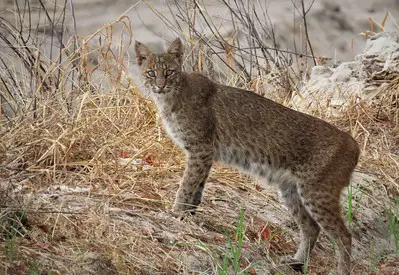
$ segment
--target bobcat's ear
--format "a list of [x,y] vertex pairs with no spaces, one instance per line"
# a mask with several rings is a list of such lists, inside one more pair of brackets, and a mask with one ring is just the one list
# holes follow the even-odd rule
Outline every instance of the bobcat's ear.
[[136,41],[135,42],[135,46],[136,60],[138,65],[141,66],[146,59],[152,54],[151,50],[145,45],[143,43]]
[[172,42],[167,51],[167,53],[172,55],[176,57],[180,65],[181,63],[182,65],[183,53],[183,45],[181,40],[180,39],[179,37]]

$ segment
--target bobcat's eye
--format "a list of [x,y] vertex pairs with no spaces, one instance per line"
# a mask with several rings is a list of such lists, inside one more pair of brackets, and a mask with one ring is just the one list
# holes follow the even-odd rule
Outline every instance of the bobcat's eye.
[[170,76],[174,74],[175,74],[176,71],[174,70],[166,70],[165,74],[166,76]]
[[151,70],[149,71],[147,71],[147,75],[150,77],[154,77],[156,75],[155,71]]

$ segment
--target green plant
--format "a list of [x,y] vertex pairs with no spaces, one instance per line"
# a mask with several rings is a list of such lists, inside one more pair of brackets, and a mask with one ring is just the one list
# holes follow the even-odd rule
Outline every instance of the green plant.
[[302,269],[303,274],[309,274],[309,256],[304,263]]
[[374,247],[375,246],[371,245],[370,250],[369,268],[370,273],[371,272],[374,272],[379,263],[381,259],[381,257],[375,253]]
[[353,229],[354,206],[353,204],[355,199],[358,204],[361,202],[364,194],[364,188],[367,186],[353,186],[352,183],[348,186],[347,207],[348,205],[347,216],[348,225],[350,229]]
[[50,274],[48,273],[43,273],[43,272],[42,268],[43,269],[42,265],[38,262],[36,261],[34,261],[29,264],[29,274],[31,275],[35,275]]
[[229,274],[229,268],[231,267],[233,272],[238,273],[242,271],[241,268],[240,261],[243,243],[244,238],[245,234],[244,220],[245,214],[245,210],[243,207],[240,212],[239,220],[238,221],[236,231],[234,235],[234,240],[230,237],[230,233],[226,232],[227,242],[227,249],[224,255],[221,266],[217,265],[217,273],[220,275]]
[[351,183],[348,188],[348,208],[347,215],[348,225],[350,229],[352,228],[353,212],[353,188]]
[[392,210],[392,207],[389,211],[389,233],[390,237],[393,237],[393,239],[395,247],[395,253],[398,254],[399,250],[399,222],[397,217],[398,215],[399,202],[399,198],[398,197],[395,201],[393,208]]
[[23,235],[20,233],[20,229],[22,226],[22,222],[25,216],[25,212],[15,212],[9,219],[9,223],[6,228],[4,228],[5,232],[5,236],[7,241],[7,244],[6,249],[8,261],[11,262],[13,261],[16,254],[16,239],[17,235]]
[[12,262],[14,258],[16,249],[15,246],[15,238],[12,237],[7,240],[7,257],[9,262]]

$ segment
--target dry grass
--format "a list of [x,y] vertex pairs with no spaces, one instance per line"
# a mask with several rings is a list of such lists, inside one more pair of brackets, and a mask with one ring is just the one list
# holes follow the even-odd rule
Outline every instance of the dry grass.
[[[2,236],[0,235],[0,267],[5,273],[96,274],[164,274],[191,273],[197,269],[213,274],[227,250],[226,234],[233,234],[241,207],[245,207],[246,234],[243,247],[242,266],[250,266],[260,274],[271,268],[279,269],[278,260],[280,255],[292,253],[296,245],[295,227],[274,195],[256,185],[256,181],[233,170],[218,166],[214,168],[207,187],[205,200],[196,216],[181,221],[174,218],[169,212],[184,164],[183,156],[165,134],[159,122],[153,104],[141,95],[126,69],[125,52],[131,41],[131,30],[128,18],[122,18],[101,29],[90,37],[73,39],[52,59],[42,54],[40,48],[29,44],[15,49],[26,58],[9,58],[16,63],[31,62],[19,71],[20,66],[9,66],[10,74],[2,76],[1,92],[4,101],[15,107],[12,116],[3,119],[0,140],[0,167]],[[398,86],[399,80],[395,78],[382,88],[381,97],[371,103],[354,104],[332,122],[341,128],[352,132],[364,149],[360,169],[378,174],[387,193],[387,199],[398,197]],[[335,266],[332,249],[324,235],[309,267],[310,273],[324,274]],[[226,48],[228,66],[234,65],[234,52],[230,46]],[[255,77],[240,86],[261,85],[262,77]],[[356,266],[359,272],[366,270],[364,266]],[[287,93],[287,87],[281,86],[282,92]],[[97,57],[96,63],[89,59],[93,56]]]

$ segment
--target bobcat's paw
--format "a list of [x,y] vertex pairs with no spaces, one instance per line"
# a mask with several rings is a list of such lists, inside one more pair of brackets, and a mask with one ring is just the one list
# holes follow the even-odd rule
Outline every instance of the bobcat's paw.
[[197,206],[196,206],[189,204],[179,202],[175,202],[172,208],[172,211],[173,215],[181,219],[188,215],[194,215],[196,210]]
[[287,265],[295,271],[298,272],[302,272],[304,264],[303,262],[297,260],[293,257],[289,256],[286,256],[281,259],[281,263]]

